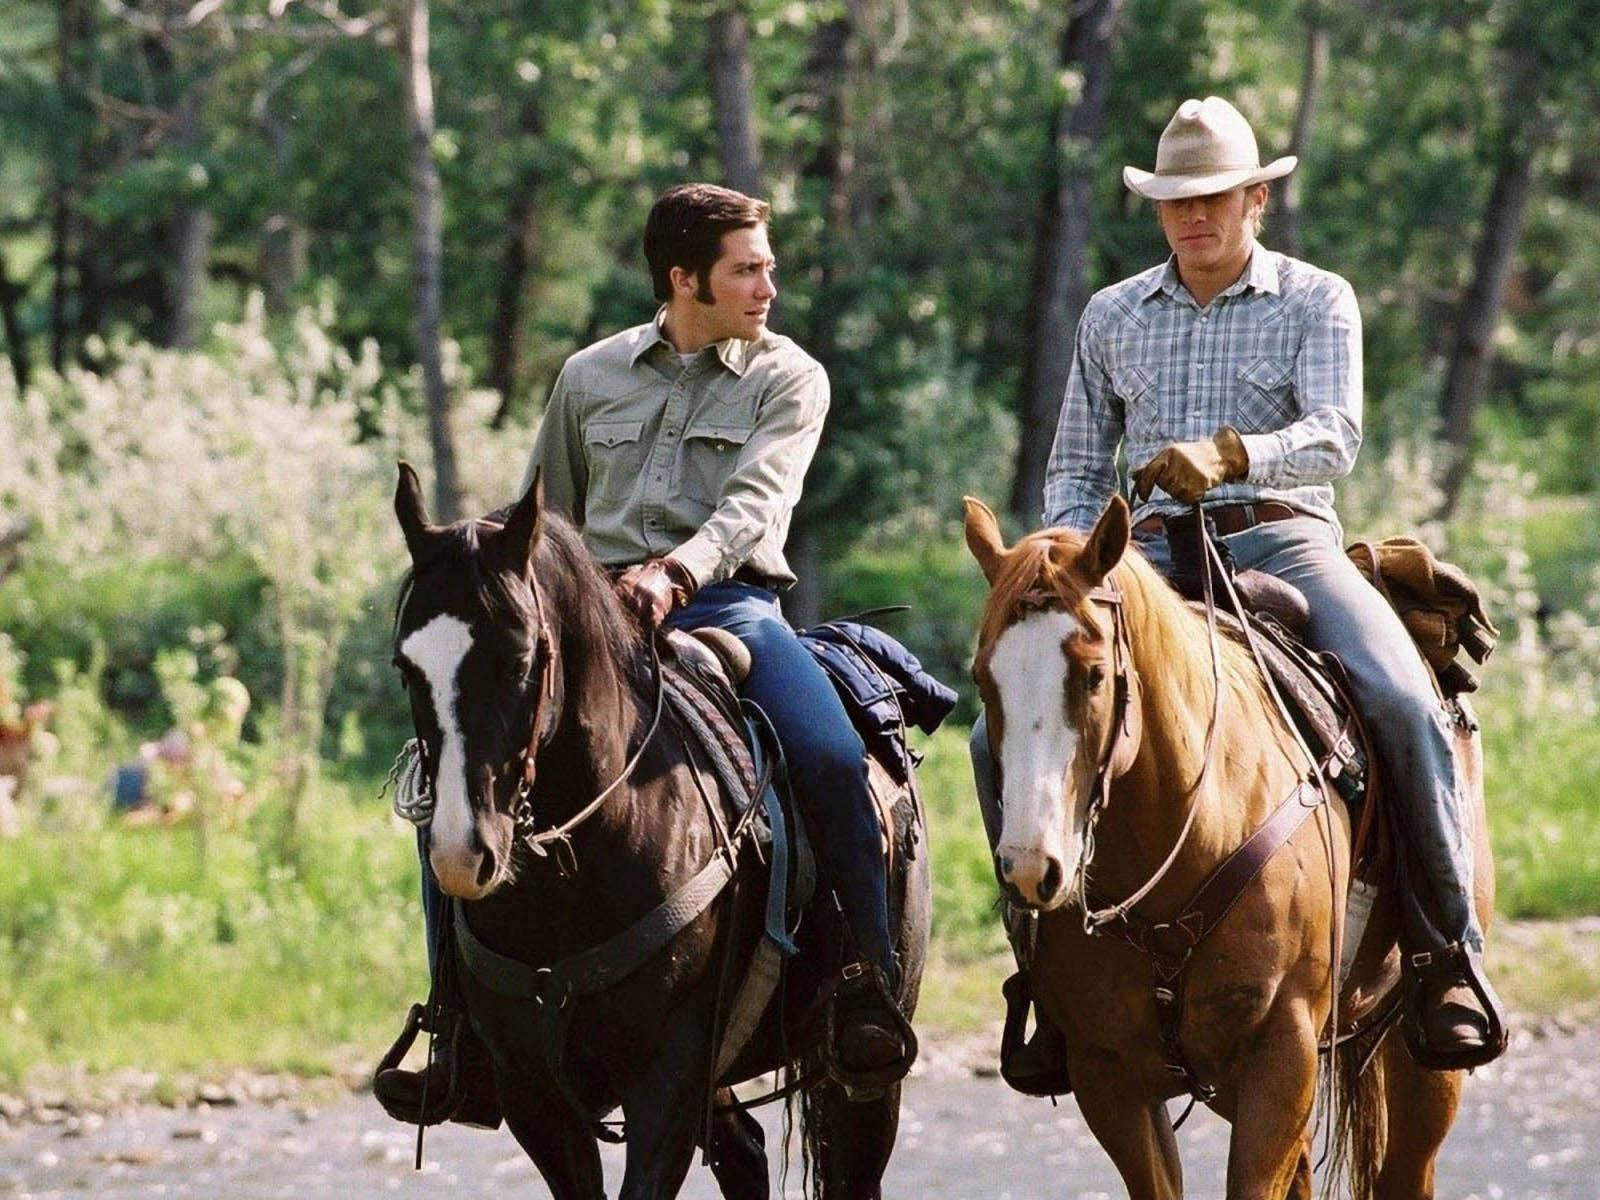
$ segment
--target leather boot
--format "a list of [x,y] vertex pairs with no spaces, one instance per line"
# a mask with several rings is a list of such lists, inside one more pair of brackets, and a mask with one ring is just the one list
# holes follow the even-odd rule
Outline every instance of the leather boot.
[[917,1055],[917,1041],[909,1023],[901,1012],[888,979],[882,969],[865,961],[846,965],[830,1005],[827,1042],[830,1073],[858,1098],[869,1098],[905,1077]]
[[420,1005],[413,1005],[403,1032],[380,1063],[373,1080],[373,1094],[388,1115],[404,1123],[431,1126],[447,1121],[490,1130],[500,1127],[502,1115],[488,1050],[458,1014],[439,1013],[431,1060],[418,1072],[398,1066],[421,1031],[430,1029],[428,1012]]
[[1491,1061],[1502,1053],[1508,1041],[1502,1007],[1475,954],[1459,942],[1441,949],[1408,954],[1405,960],[1411,996],[1411,1008],[1405,1027],[1408,1045],[1415,1060],[1426,1067],[1443,1070],[1468,1069]]

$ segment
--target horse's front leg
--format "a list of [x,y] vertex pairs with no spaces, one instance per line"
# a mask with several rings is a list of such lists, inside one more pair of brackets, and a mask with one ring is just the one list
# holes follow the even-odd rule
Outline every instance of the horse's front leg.
[[628,1135],[625,1172],[618,1200],[667,1200],[678,1195],[694,1155],[701,1124],[705,1120],[710,1048],[705,1030],[710,1020],[702,1020],[698,1006],[692,1006],[674,1022],[654,1059],[644,1066],[624,1087],[622,1105]]
[[1175,1136],[1164,1100],[1129,1087],[1129,1073],[1120,1060],[1110,1056],[1074,1055],[1069,1064],[1073,1088],[1086,1123],[1121,1175],[1131,1200],[1177,1200],[1182,1194],[1182,1169]]
[[1230,1073],[1239,1083],[1234,1095],[1215,1106],[1232,1124],[1227,1174],[1226,1200],[1309,1200],[1311,1193],[1309,1132],[1317,1070],[1316,1041],[1309,1014],[1268,1021],[1254,1039],[1235,1056]]

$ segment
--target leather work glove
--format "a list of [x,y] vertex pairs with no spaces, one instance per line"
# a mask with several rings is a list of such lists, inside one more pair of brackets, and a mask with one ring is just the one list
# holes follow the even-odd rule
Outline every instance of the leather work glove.
[[1230,426],[1222,426],[1209,440],[1179,443],[1166,447],[1133,474],[1134,491],[1140,500],[1147,499],[1154,488],[1159,487],[1176,500],[1186,503],[1196,503],[1211,489],[1223,483],[1244,478],[1249,468],[1248,454],[1237,431]]
[[630,609],[647,629],[655,629],[676,609],[686,604],[696,589],[688,569],[676,560],[669,558],[654,558],[628,568],[616,579],[615,588],[624,605]]

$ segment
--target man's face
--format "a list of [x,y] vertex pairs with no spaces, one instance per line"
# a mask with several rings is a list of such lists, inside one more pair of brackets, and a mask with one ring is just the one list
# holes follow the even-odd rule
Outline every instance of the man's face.
[[1181,274],[1209,275],[1232,270],[1242,270],[1254,243],[1254,219],[1256,211],[1264,204],[1267,190],[1263,184],[1203,196],[1158,202],[1159,216],[1166,239],[1177,259]]
[[770,306],[778,291],[772,278],[776,267],[765,225],[733,230],[722,236],[721,255],[711,268],[704,288],[698,289],[696,297],[704,327],[714,342],[733,337],[753,341],[762,335]]

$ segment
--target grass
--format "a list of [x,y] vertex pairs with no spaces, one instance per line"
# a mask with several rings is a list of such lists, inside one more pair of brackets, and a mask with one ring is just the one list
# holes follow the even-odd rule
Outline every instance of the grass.
[[404,832],[392,828],[375,804],[358,805],[335,787],[314,807],[294,855],[273,852],[269,825],[210,833],[204,855],[193,827],[30,832],[7,847],[8,868],[0,877],[0,1083],[23,1080],[35,1065],[81,1064],[92,1073],[137,1065],[175,1072],[222,1065],[311,1073],[330,1070],[351,1045],[371,1049],[425,987],[414,854]]

